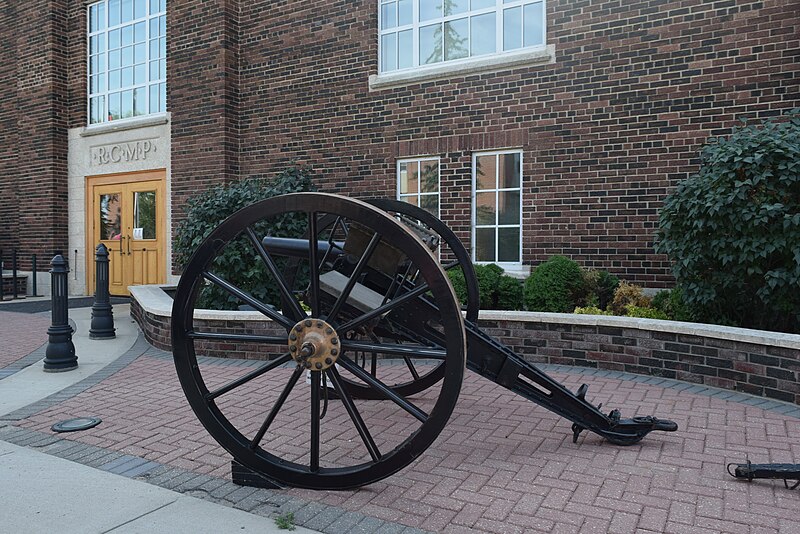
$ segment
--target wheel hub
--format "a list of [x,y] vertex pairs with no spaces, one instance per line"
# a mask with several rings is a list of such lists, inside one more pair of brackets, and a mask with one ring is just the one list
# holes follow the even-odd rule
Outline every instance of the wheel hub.
[[298,365],[316,371],[322,371],[331,367],[336,361],[340,352],[339,336],[329,324],[322,320],[309,318],[299,321],[291,330],[288,338],[289,352]]

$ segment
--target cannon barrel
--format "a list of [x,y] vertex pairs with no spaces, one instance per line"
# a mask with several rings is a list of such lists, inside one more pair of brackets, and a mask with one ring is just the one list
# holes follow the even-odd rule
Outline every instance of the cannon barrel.
[[[310,245],[308,239],[304,238],[293,238],[273,237],[267,236],[262,239],[262,244],[268,252],[275,255],[299,258],[308,258]],[[335,258],[344,253],[344,244],[340,242],[334,242],[334,247],[327,241],[319,241],[317,249],[320,257],[326,254],[333,254]]]

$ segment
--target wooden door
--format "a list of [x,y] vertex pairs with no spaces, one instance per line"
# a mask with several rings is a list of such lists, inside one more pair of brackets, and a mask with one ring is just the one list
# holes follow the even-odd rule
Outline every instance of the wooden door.
[[94,249],[100,242],[109,249],[109,291],[112,295],[129,296],[128,285],[164,284],[166,271],[165,198],[163,171],[160,179],[148,179],[159,173],[140,173],[136,175],[91,178],[87,189],[91,190],[89,212],[91,216],[86,234],[93,237],[87,245],[87,292],[92,295],[95,291],[94,280]]

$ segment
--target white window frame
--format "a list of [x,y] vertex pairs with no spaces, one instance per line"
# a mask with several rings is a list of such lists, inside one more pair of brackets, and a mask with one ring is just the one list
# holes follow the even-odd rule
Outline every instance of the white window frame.
[[[444,68],[449,69],[453,66],[468,66],[473,63],[484,64],[487,59],[494,60],[500,59],[513,61],[515,56],[523,56],[528,60],[542,60],[550,57],[550,54],[544,54],[547,48],[547,0],[495,0],[495,5],[478,9],[468,9],[461,13],[434,18],[423,21],[419,20],[419,0],[412,0],[412,20],[410,24],[399,25],[383,29],[383,5],[393,0],[376,0],[378,15],[378,76],[404,75],[414,70]],[[471,23],[472,17],[495,12],[495,52],[449,60],[444,59],[434,63],[420,63],[419,54],[419,29],[438,23],[445,23],[466,18],[468,27],[467,35],[471,37]],[[540,44],[524,47],[524,26],[522,20],[523,32],[520,36],[523,46],[504,51],[504,35],[503,31],[504,11],[518,7],[522,8],[520,20],[524,11],[523,5],[542,3],[542,12]],[[385,70],[383,63],[382,41],[384,36],[394,34],[399,37],[399,32],[411,30],[413,47],[412,56],[412,64],[408,67]],[[395,49],[399,48],[398,37],[395,37]],[[396,10],[394,19],[399,22]],[[532,56],[530,52],[539,52]]]
[[[519,272],[522,268],[523,214],[522,210],[523,200],[523,190],[524,174],[522,170],[524,168],[523,161],[524,154],[522,149],[510,149],[504,150],[479,152],[473,153],[472,158],[471,210],[471,256],[475,264],[496,264],[506,270]],[[498,192],[513,191],[519,191],[519,224],[505,224],[477,225],[477,167],[477,157],[492,156],[496,157],[495,172],[499,172],[499,165],[497,165],[497,158],[506,154],[518,154],[520,163],[519,188],[498,188],[497,175],[495,177],[495,189],[483,189],[479,192],[495,192],[495,206],[499,205],[497,198]],[[515,228],[519,228],[518,262],[482,261],[477,260],[477,249],[476,232],[478,228],[495,228],[495,250],[494,257],[498,259],[498,252],[499,240],[496,233],[499,228]]]
[[[408,158],[398,159],[396,163],[396,183],[397,199],[403,201],[407,201],[406,199],[414,197],[417,202],[417,206],[423,209],[421,205],[421,197],[437,195],[436,213],[434,215],[438,218],[440,217],[441,199],[441,162],[439,156],[417,156]],[[400,174],[401,164],[417,163],[417,183],[418,185],[416,193],[411,193],[401,194],[401,179]],[[437,178],[436,191],[423,193],[421,189],[421,177],[420,170],[423,162],[429,162],[435,160],[437,167]]]
[[[144,15],[109,27],[109,3],[114,0],[100,0],[86,5],[86,78],[87,86],[86,102],[87,124],[91,127],[140,119],[145,116],[166,115],[166,52],[160,47],[159,39],[166,39],[166,0],[158,1],[159,10],[151,14],[151,0],[145,0]],[[145,81],[123,87],[122,85],[113,90],[109,89],[110,75],[109,61],[109,33],[143,22],[145,27],[143,64]],[[121,103],[123,92],[134,91],[142,89],[144,96],[144,112],[137,115],[110,120],[109,98],[112,93],[118,93]],[[98,54],[92,54],[91,38],[102,36],[99,58],[103,58],[96,73],[92,73],[92,58]],[[104,18],[102,29],[92,30],[92,7],[103,5],[102,14]],[[100,120],[93,122],[92,109],[92,99],[101,98]],[[151,36],[151,22],[163,16],[165,20],[163,27],[159,27],[159,35]],[[93,74],[102,76],[102,89],[92,93],[92,80]],[[158,78],[151,78],[151,61],[164,63],[164,68],[158,67]],[[154,88],[158,96],[157,110],[151,112],[151,92]],[[157,58],[151,55],[152,40],[156,42],[158,53]],[[133,63],[129,68],[134,68],[142,63]],[[124,4],[135,0],[121,0]],[[132,110],[135,114],[135,106],[132,102]],[[119,46],[120,54],[125,47]],[[120,76],[123,68],[120,62]]]

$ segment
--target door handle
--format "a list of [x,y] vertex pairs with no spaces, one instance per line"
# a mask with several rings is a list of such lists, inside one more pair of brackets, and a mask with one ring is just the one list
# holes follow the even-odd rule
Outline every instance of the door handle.
[[127,245],[128,250],[127,251],[127,255],[131,255],[131,251],[130,247],[131,241],[131,236],[129,235],[127,236],[128,242],[128,247]]
[[119,250],[121,257],[123,254],[123,245],[122,243],[124,239],[124,235],[123,237],[120,233],[119,238]]

